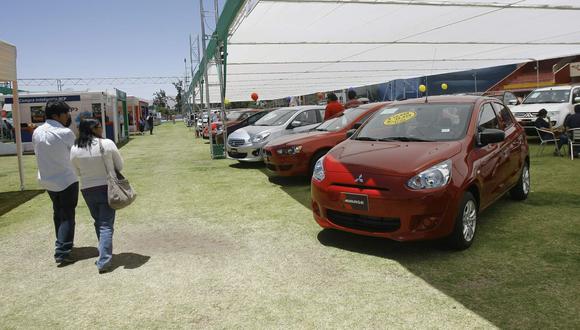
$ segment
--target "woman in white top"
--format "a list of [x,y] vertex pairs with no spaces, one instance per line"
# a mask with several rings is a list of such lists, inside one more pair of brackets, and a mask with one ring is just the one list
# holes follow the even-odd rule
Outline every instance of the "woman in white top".
[[[94,224],[99,244],[99,258],[96,263],[99,273],[104,273],[112,270],[112,238],[114,229],[115,211],[108,205],[107,190],[107,168],[121,171],[123,166],[123,160],[114,142],[107,139],[102,139],[102,127],[99,121],[92,119],[84,119],[79,126],[79,136],[71,150],[71,161],[74,169],[81,182],[81,191],[92,216],[95,220]],[[101,146],[105,153],[101,155]],[[104,162],[107,162],[106,168]]]

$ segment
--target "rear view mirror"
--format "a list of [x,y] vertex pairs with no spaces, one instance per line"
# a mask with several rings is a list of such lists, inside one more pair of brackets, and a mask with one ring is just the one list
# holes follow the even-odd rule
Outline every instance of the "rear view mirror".
[[505,132],[501,130],[497,129],[484,129],[483,131],[479,133],[478,137],[479,143],[480,146],[484,146],[489,144],[501,142],[505,140]]
[[350,138],[356,131],[356,129],[351,129],[347,131],[346,134],[346,138]]

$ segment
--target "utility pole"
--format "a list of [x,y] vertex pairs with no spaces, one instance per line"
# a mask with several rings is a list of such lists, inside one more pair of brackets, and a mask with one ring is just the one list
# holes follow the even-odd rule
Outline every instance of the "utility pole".
[[183,115],[184,113],[185,115],[186,110],[189,111],[189,93],[185,93],[185,89],[188,88],[188,77],[187,62],[185,57],[184,59],[184,67],[185,71],[184,80],[182,83],[182,108],[185,103],[185,109],[184,108],[180,109]]

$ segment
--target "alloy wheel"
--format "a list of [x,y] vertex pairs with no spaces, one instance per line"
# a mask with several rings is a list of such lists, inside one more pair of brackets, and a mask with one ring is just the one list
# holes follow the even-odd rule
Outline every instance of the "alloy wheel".
[[528,166],[525,166],[522,175],[522,185],[523,191],[526,195],[529,193],[530,189],[530,177],[529,170]]
[[473,200],[469,200],[464,206],[463,217],[463,236],[466,242],[470,242],[473,238],[475,233],[477,217],[477,210],[475,202]]

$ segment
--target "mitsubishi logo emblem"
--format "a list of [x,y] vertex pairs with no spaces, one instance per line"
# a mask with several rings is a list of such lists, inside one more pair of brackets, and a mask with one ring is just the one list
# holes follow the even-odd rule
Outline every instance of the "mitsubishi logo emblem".
[[355,179],[355,183],[360,183],[360,184],[364,183],[364,179],[362,174],[361,174],[356,178]]

